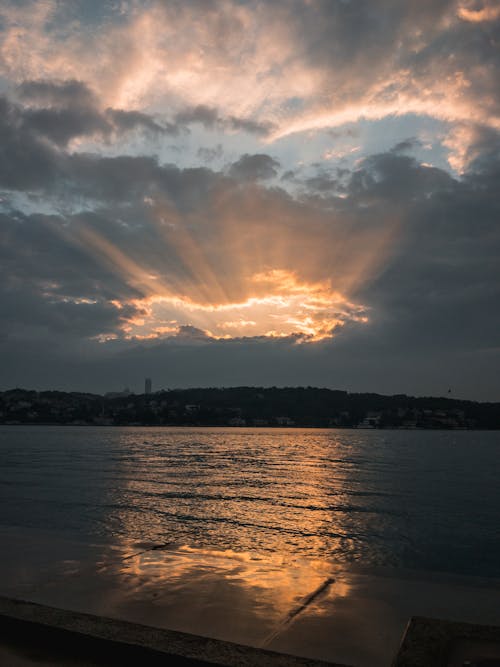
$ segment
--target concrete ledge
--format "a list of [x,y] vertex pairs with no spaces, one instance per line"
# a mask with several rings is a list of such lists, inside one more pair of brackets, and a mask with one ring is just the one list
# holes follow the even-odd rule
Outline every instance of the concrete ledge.
[[11,654],[18,656],[18,665],[30,665],[39,663],[77,666],[126,665],[163,665],[174,664],[182,666],[216,665],[230,667],[346,667],[342,665],[292,656],[184,633],[154,628],[138,624],[81,613],[74,612],[10,598],[0,597],[0,647]]
[[410,620],[399,651],[392,667],[462,667],[466,665],[482,667],[500,667],[500,627],[447,621],[422,617],[414,617]]

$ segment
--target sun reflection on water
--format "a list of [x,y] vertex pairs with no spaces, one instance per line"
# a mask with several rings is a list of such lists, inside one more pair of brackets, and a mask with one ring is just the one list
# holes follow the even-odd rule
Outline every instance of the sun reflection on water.
[[[352,464],[342,444],[312,433],[289,430],[255,432],[243,430],[237,434],[196,429],[173,441],[166,432],[155,433],[150,444],[137,445],[133,456],[124,461],[127,487],[119,501],[128,505],[127,509],[115,513],[117,532],[121,536],[123,550],[132,555],[120,565],[119,578],[125,588],[147,591],[164,599],[180,594],[195,603],[195,596],[211,603],[250,609],[253,615],[280,622],[309,595],[331,578],[335,581],[320,594],[329,598],[349,595],[349,584],[335,576],[340,566],[335,560],[335,543],[339,549],[357,549],[345,509],[354,503],[346,488]],[[309,612],[321,614],[322,606],[311,603]],[[370,519],[357,516],[358,525]],[[136,546],[140,534],[145,547]]]

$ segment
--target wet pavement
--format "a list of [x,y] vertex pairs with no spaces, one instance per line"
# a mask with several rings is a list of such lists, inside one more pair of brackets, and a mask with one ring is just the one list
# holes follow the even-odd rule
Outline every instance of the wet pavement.
[[264,557],[258,554],[192,548],[178,544],[160,545],[135,543],[93,544],[71,541],[49,532],[1,528],[0,595],[36,602],[64,609],[101,615],[160,628],[170,629],[311,658],[326,660],[362,667],[387,667],[395,656],[409,618],[418,615],[464,622],[500,625],[500,581],[391,570],[366,571],[359,567],[340,567],[326,561]]

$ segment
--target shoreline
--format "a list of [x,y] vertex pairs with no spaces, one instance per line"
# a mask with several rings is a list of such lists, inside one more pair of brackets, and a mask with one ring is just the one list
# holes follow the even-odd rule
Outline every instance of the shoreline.
[[424,572],[366,570],[316,561],[279,562],[264,558],[257,560],[234,553],[195,549],[155,548],[154,544],[74,542],[50,532],[15,529],[0,526],[4,549],[0,554],[0,596],[67,611],[70,615],[89,614],[117,622],[147,625],[152,631],[182,633],[204,637],[203,641],[228,642],[248,647],[250,654],[261,649],[312,660],[359,667],[387,667],[396,655],[411,616],[445,619],[454,623],[496,626],[500,624],[500,611],[497,603],[500,592],[500,580],[479,580],[473,577],[442,576],[438,573]]
[[413,431],[424,432],[428,431],[437,432],[458,432],[462,431],[471,432],[495,432],[500,431],[500,428],[479,428],[457,427],[439,428],[427,427],[423,428],[387,427],[382,428],[376,427],[372,428],[360,427],[310,426],[299,426],[261,425],[257,426],[251,425],[238,426],[229,424],[218,425],[190,424],[152,424],[148,423],[120,424],[67,423],[55,422],[46,422],[42,423],[24,422],[12,423],[0,422],[0,427],[9,426],[27,426],[40,427],[45,426],[111,428],[174,428],[187,429],[191,428],[216,429],[247,430],[284,430],[282,431],[305,430],[344,431],[400,431],[409,432]]

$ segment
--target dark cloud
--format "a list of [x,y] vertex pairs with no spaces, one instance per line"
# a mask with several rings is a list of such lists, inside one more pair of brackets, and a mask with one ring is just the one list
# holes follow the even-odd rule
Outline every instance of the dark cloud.
[[493,178],[498,177],[498,167],[500,163],[500,132],[488,127],[477,125],[468,128],[471,132],[471,137],[470,142],[465,153],[465,160],[468,165],[468,172],[465,176],[466,180],[474,180],[478,174],[482,180],[489,174]]
[[124,296],[131,298],[139,296],[139,292],[115,278],[110,266],[100,262],[95,253],[80,242],[81,232],[86,229],[100,230],[109,238],[115,237],[120,242],[120,235],[134,245],[139,229],[125,229],[117,217],[107,218],[94,212],[81,213],[76,215],[46,215],[36,214],[26,215],[14,210],[1,216],[0,247],[4,285],[28,283],[32,279],[56,299],[68,297],[72,299],[84,298],[93,300],[110,299]]
[[412,137],[397,143],[391,150],[392,153],[403,153],[410,152],[422,145],[421,141],[414,137]]
[[51,108],[41,109],[29,109],[20,111],[19,115],[21,122],[21,132],[33,135],[50,141],[62,147],[66,146],[71,139],[78,137],[98,135],[109,135],[113,130],[113,126],[106,117],[95,110],[73,107],[65,109],[55,109]]
[[[120,156],[115,158],[104,158],[96,154],[68,153],[61,149],[69,138],[84,130],[83,123],[90,123],[91,116],[66,110],[62,112],[45,110],[35,117],[32,111],[25,112],[0,96],[0,139],[2,146],[0,153],[0,187],[26,192],[43,192],[47,195],[69,198],[87,198],[91,200],[120,200],[126,203],[132,199],[160,192],[173,194],[178,201],[189,207],[191,197],[202,197],[213,181],[212,172],[201,168],[187,169],[181,178],[179,169],[173,165],[160,166],[157,158]],[[143,119],[135,118],[136,114],[123,112],[118,121],[128,129],[129,122],[134,124],[143,123]],[[192,185],[196,186],[198,195],[193,191]],[[50,136],[52,143],[46,141]],[[78,126],[79,119],[83,122]]]
[[204,147],[200,147],[197,151],[197,156],[207,163],[211,162],[217,159],[222,158],[223,154],[223,149],[220,143],[214,147],[210,148]]
[[192,343],[193,342],[206,342],[210,340],[210,338],[207,333],[193,326],[189,325],[182,325],[178,327],[178,332],[175,336],[179,341]]
[[443,81],[447,75],[451,79],[466,81],[467,97],[472,105],[477,100],[481,100],[482,110],[486,114],[498,115],[500,108],[500,92],[496,84],[500,62],[497,45],[500,35],[500,20],[478,23],[463,21],[458,21],[447,30],[439,30],[439,22],[430,34],[432,38],[427,40],[424,48],[419,49],[417,53],[405,52],[401,59],[401,65],[410,67],[414,76],[431,81],[433,77],[439,76]]
[[[157,134],[177,135],[180,129],[173,123],[160,123],[150,116],[139,111],[108,108],[104,110],[100,109],[95,95],[85,84],[75,81],[56,83],[48,81],[31,81],[23,84],[17,89],[17,96],[26,104],[22,105],[13,103],[4,97],[0,97],[0,105],[3,112],[2,125],[5,132],[17,135],[11,138],[11,145],[15,140],[20,147],[21,143],[50,141],[59,148],[65,148],[70,140],[80,137],[97,137],[106,139],[136,130]],[[18,154],[23,151],[19,147]]]
[[457,182],[446,171],[433,167],[420,165],[413,157],[391,153],[370,156],[364,160],[363,168],[355,171],[350,181],[348,189],[350,196],[365,202],[386,199],[393,203],[401,203],[410,204],[413,199],[430,196],[437,191],[453,191],[457,186]]
[[121,132],[131,131],[137,128],[147,130],[155,134],[161,134],[165,133],[171,135],[176,135],[180,132],[177,126],[171,123],[164,123],[160,124],[147,114],[136,111],[128,111],[116,109],[106,109],[105,116],[111,123],[113,128]]
[[84,82],[75,80],[60,81],[38,80],[33,81],[25,81],[18,86],[17,91],[17,95],[22,101],[44,107],[80,107],[88,108],[97,106],[97,98],[95,94]]
[[42,137],[38,136],[32,132],[27,132],[23,126],[23,119],[18,107],[14,106],[4,97],[0,97],[0,186],[17,190],[34,189],[46,187],[53,183],[58,172],[57,156],[53,149],[44,142]]
[[[102,157],[96,154],[68,153],[65,148],[72,137],[138,130],[175,133],[190,123],[250,131],[208,107],[196,107],[177,116],[169,127],[138,111],[100,110],[91,91],[73,80],[65,83],[27,82],[17,91],[22,105],[0,97],[0,185],[12,200],[0,219],[0,287],[2,383],[109,390],[109,378],[127,376],[122,385],[152,373],[156,385],[259,384],[321,384],[351,389],[439,393],[440,387],[459,386],[470,397],[498,398],[500,270],[499,133],[482,125],[467,128],[472,138],[465,152],[466,172],[460,179],[439,168],[422,165],[408,154],[419,144],[415,139],[404,140],[386,152],[366,157],[354,170],[318,170],[314,176],[300,179],[300,171],[285,174],[296,195],[262,184],[277,175],[281,164],[267,154],[244,154],[224,172],[206,168],[182,169],[149,156]],[[272,268],[279,247],[281,267],[314,282],[328,277],[338,289],[369,308],[369,323],[345,321],[332,341],[300,346],[294,336],[278,341],[258,337],[216,342],[201,329],[181,321],[169,340],[151,343],[124,340],[124,327],[131,318],[147,314],[136,302],[145,296],[142,274],[187,296],[222,286],[228,300],[245,296],[237,271],[243,257],[254,271],[253,258]],[[33,214],[39,201],[49,207],[53,199],[64,201],[71,213]],[[356,280],[346,280],[361,260],[367,261]],[[208,161],[222,154],[200,151],[199,156]],[[13,195],[26,197],[24,214]],[[117,341],[99,344],[95,338],[115,336]],[[342,14],[359,11],[352,7],[331,9]],[[76,359],[83,348],[85,363]]]
[[208,107],[204,105],[198,105],[196,107],[185,109],[177,113],[175,117],[176,122],[182,125],[187,125],[193,123],[199,123],[210,129],[214,128],[219,121],[218,111],[214,108]]
[[314,176],[307,178],[303,182],[307,190],[318,193],[322,193],[333,194],[341,192],[345,190],[338,178],[336,176],[334,171],[322,171]]
[[265,137],[270,133],[274,126],[268,122],[258,122],[251,119],[232,116],[227,117],[221,116],[219,112],[216,108],[203,105],[187,108],[182,110],[175,115],[174,121],[178,127],[187,126],[191,124],[198,123],[211,130],[215,129],[241,131],[258,136]]
[[156,389],[197,386],[326,386],[354,391],[373,391],[391,394],[403,392],[414,395],[444,395],[451,385],[454,396],[488,400],[498,396],[496,376],[492,369],[498,368],[499,359],[498,349],[481,352],[471,350],[459,355],[454,351],[442,349],[438,364],[435,356],[417,349],[411,356],[397,349],[388,354],[387,347],[374,345],[374,339],[369,339],[350,329],[350,340],[344,335],[332,343],[314,346],[298,345],[289,340],[212,341],[196,344],[175,340],[152,344],[128,345],[126,349],[114,342],[99,344],[92,341],[78,348],[78,358],[74,347],[70,350],[35,340],[0,340],[0,353],[2,357],[2,387],[25,386],[42,389],[49,387],[69,390],[106,391],[129,386],[139,393],[143,388],[144,377],[152,377]]
[[[328,348],[328,354],[338,358],[336,350],[355,351],[358,345],[389,365],[406,354],[405,365],[411,365],[411,358],[437,358],[445,345],[451,359],[451,351],[484,354],[495,346],[500,322],[494,304],[498,302],[500,236],[497,223],[500,212],[496,191],[495,171],[499,165],[492,159],[460,181],[439,170],[421,166],[414,159],[390,153],[369,157],[360,169],[351,174],[347,197],[338,203],[344,220],[358,216],[358,229],[397,215],[399,233],[390,257],[377,278],[362,286],[354,296],[371,305],[371,324],[343,328]],[[10,331],[24,331],[31,326],[38,337],[42,328],[62,335],[84,337],[115,332],[130,312],[121,312],[108,302],[115,298],[132,298],[135,291],[122,280],[108,263],[99,261],[93,249],[79,245],[69,233],[72,227],[94,229],[131,257],[147,259],[148,265],[160,271],[162,259],[169,267],[171,277],[184,271],[164,244],[158,257],[151,249],[160,244],[154,228],[148,225],[147,208],[131,209],[128,217],[119,207],[103,216],[89,213],[65,220],[52,217],[17,215],[16,219],[7,217],[2,220],[1,250],[3,272],[2,305],[5,326],[11,321]],[[128,190],[131,203],[131,185],[137,181],[140,193],[148,181],[173,193],[185,192],[178,201],[190,201],[193,208],[207,211],[209,192],[229,183],[209,170],[180,170],[140,158],[94,159],[90,170],[97,180],[95,184],[87,173],[79,172],[79,177],[90,193],[101,183],[101,198],[119,202]],[[295,206],[301,220],[315,216],[313,199],[306,207],[288,198],[289,218]],[[178,337],[187,343],[189,339],[206,340],[206,335],[191,327],[181,327]],[[262,206],[275,211],[280,195],[261,191]],[[242,201],[229,199],[227,205],[245,217]],[[336,233],[332,226],[333,236],[323,235],[323,243],[335,243]],[[200,200],[200,183],[212,183]],[[303,358],[291,346],[290,359]],[[251,342],[240,341],[239,355]],[[289,233],[295,233],[288,223]]]
[[[472,350],[486,352],[497,347],[500,317],[494,305],[500,298],[500,270],[497,259],[500,252],[500,229],[497,222],[500,212],[490,172],[477,173],[459,181],[454,181],[446,174],[420,166],[404,157],[397,158],[389,172],[385,156],[371,159],[367,167],[376,170],[382,161],[382,169],[377,172],[381,181],[357,179],[357,186],[364,181],[367,192],[364,196],[356,189],[358,197],[387,203],[387,215],[405,192],[404,207],[399,207],[402,224],[397,251],[380,276],[363,290],[363,295],[374,307],[374,325],[371,334],[367,331],[365,342],[376,341],[378,346],[400,351],[410,356],[424,353],[437,360],[442,351],[455,352],[457,365],[463,364]],[[490,166],[492,170],[498,169],[498,163]],[[449,370],[444,363],[443,374]]]
[[126,205],[134,201],[143,202],[145,197],[165,196],[175,202],[179,211],[186,212],[198,206],[221,178],[208,169],[203,167],[183,169],[171,164],[160,165],[157,158],[124,156],[105,158],[90,154],[73,155],[66,162],[66,175],[65,190],[72,192],[74,196],[81,196],[103,202]]
[[226,121],[228,126],[235,131],[242,131],[259,136],[264,137],[270,134],[274,127],[273,123],[267,122],[257,122],[249,119],[239,118],[231,115]]
[[229,169],[229,175],[233,178],[241,180],[266,180],[277,176],[280,163],[266,154],[244,154],[240,159],[232,164]]

